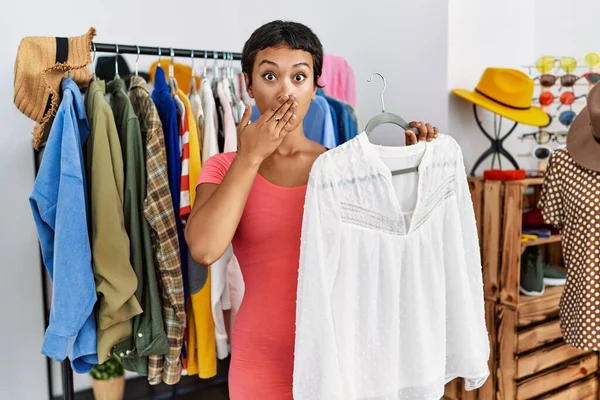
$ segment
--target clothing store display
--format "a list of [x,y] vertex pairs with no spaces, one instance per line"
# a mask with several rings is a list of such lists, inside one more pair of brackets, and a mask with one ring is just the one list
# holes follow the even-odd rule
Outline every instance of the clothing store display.
[[543,295],[545,290],[544,273],[544,268],[539,250],[534,248],[527,248],[521,257],[520,288],[521,293],[528,296],[539,296]]
[[353,70],[347,61],[342,57],[334,55],[323,55],[322,75],[319,78],[319,83],[323,88],[324,92],[329,96],[344,102],[354,107],[356,106],[356,98],[355,75]]
[[[237,263],[237,259],[233,253],[231,244],[222,256],[216,262],[211,265],[211,299],[212,315],[214,320],[217,355],[218,359],[225,359],[229,354],[228,341],[228,337],[223,310],[230,310],[232,307],[229,289],[227,272],[230,263]],[[239,269],[239,265],[230,267]]]
[[62,83],[62,100],[57,110],[46,145],[43,158],[29,200],[38,234],[43,261],[52,283],[52,300],[49,323],[44,336],[42,353],[59,362],[69,358],[73,369],[80,373],[87,373],[98,361],[96,342],[96,324],[94,309],[97,298],[92,269],[92,257],[88,231],[88,221],[87,190],[82,147],[88,139],[90,130],[83,99],[75,82],[66,78]]
[[600,172],[600,85],[594,85],[589,93],[586,106],[577,116],[569,129],[567,137],[567,148],[571,157],[581,166],[590,170]]
[[96,30],[92,27],[83,35],[76,37],[25,37],[20,42],[14,67],[14,104],[22,113],[37,123],[33,131],[33,146],[37,151],[45,140],[44,134],[47,124],[56,112],[60,102],[61,82],[65,75],[65,71],[70,71],[70,78],[77,84],[86,86],[92,77],[88,67],[92,60],[91,55],[91,43],[96,34]]
[[162,381],[168,384],[177,384],[181,375],[181,365],[180,358],[185,318],[183,291],[183,282],[181,274],[178,237],[172,201],[169,189],[163,129],[155,106],[152,101],[145,82],[141,77],[133,76],[129,96],[134,110],[140,123],[141,132],[146,144],[146,163],[147,193],[144,205],[144,216],[152,228],[151,236],[154,252],[154,261],[162,293],[160,298],[165,330],[168,340],[168,353],[164,355],[149,355],[148,366],[148,379],[151,384],[158,384]]
[[224,138],[224,143],[223,152],[233,152],[237,151],[237,134],[236,125],[233,116],[233,111],[229,100],[226,94],[227,87],[226,86],[225,81],[219,81],[217,85],[217,94],[220,101],[220,108],[222,124],[222,134]]
[[93,80],[88,89],[85,101],[87,113],[91,126],[91,133],[86,145],[86,173],[89,189],[92,252],[93,268],[99,300],[97,309],[98,351],[99,363],[103,363],[112,356],[113,346],[132,336],[132,318],[144,312],[134,294],[138,287],[138,281],[130,260],[130,240],[126,232],[123,212],[125,183],[123,155],[115,121],[111,108],[105,99],[106,86],[104,81]]
[[202,161],[204,163],[212,156],[219,153],[218,141],[217,137],[218,133],[216,103],[215,105],[214,95],[209,80],[203,79],[200,91],[201,100],[203,109],[204,119],[202,127],[203,127]]
[[356,136],[358,132],[358,128],[355,124],[351,113],[345,104],[338,100],[328,96],[323,96],[333,111],[332,117],[334,121],[337,121],[337,128],[336,132],[337,136],[337,143],[343,144]]
[[[166,71],[168,71],[171,64],[173,65],[173,76],[177,82],[179,89],[186,93],[190,93],[192,78],[192,68],[188,65],[177,62],[171,62],[170,58],[165,58],[159,61],[158,60],[152,63],[149,69],[150,83],[155,83],[155,78],[156,72],[159,67]],[[195,77],[196,83],[196,87],[200,88],[201,82],[201,78],[197,76]],[[168,53],[164,55],[168,57]]]
[[190,137],[189,120],[186,108],[183,103],[182,98],[176,94],[174,99],[178,109],[179,127],[179,144],[181,172],[180,183],[180,198],[179,217],[183,223],[186,221],[191,211],[190,190],[190,181],[189,172],[190,156],[189,141]]
[[189,262],[188,277],[190,296],[190,300],[187,305],[188,315],[188,326],[187,369],[188,375],[197,375],[201,378],[206,379],[214,377],[217,372],[215,326],[211,309],[211,274],[212,266],[204,266],[197,263],[193,259],[190,254],[188,261]]
[[[460,147],[450,136],[440,135],[436,140],[405,147],[374,146],[364,131],[354,139],[319,156],[311,170],[304,208],[298,283],[295,352],[293,380],[293,398],[297,400],[318,399],[436,400],[444,397],[444,384],[458,377],[464,378],[466,391],[480,388],[489,376],[488,361],[490,349],[485,319],[482,272],[476,222]],[[392,175],[390,171],[418,165],[418,174]],[[245,266],[234,242],[234,248],[244,271]],[[254,289],[248,284],[246,296]]]
[[600,319],[600,200],[600,172],[587,169],[574,160],[567,149],[556,149],[550,158],[543,185],[539,204],[546,223],[550,223],[560,229],[564,263],[567,270],[567,281],[560,300],[560,326],[565,342],[578,349],[600,351],[600,330],[596,322]]
[[187,299],[187,255],[188,251],[183,231],[183,224],[179,217],[181,188],[181,167],[179,127],[176,104],[168,86],[163,68],[157,68],[154,83],[154,89],[152,93],[152,98],[156,106],[163,128],[167,158],[167,164],[169,176],[169,183],[175,215],[177,216],[176,221],[180,251],[180,258],[184,290],[184,299]]
[[148,355],[165,355],[169,349],[165,332],[154,264],[150,227],[143,211],[147,190],[144,145],[140,124],[131,102],[125,90],[125,82],[121,79],[116,79],[107,84],[110,95],[110,104],[114,115],[123,155],[125,176],[124,211],[125,227],[129,237],[131,263],[136,274],[138,283],[135,296],[145,312],[133,318],[133,335],[115,346],[114,353],[119,356],[125,369],[144,375],[148,374]]
[[[189,285],[190,301],[187,308],[191,318],[188,318],[188,337],[189,345],[187,349],[187,369],[188,375],[197,375],[201,378],[207,379],[215,376],[217,372],[215,334],[214,321],[211,313],[210,272],[210,267],[201,266],[195,262],[188,250],[188,272],[187,281]],[[189,162],[189,184],[190,202],[192,208],[195,200],[196,185],[201,169],[201,159],[195,121],[192,112],[190,101],[182,91],[178,90],[176,95],[181,101],[184,107],[184,114],[182,124],[186,122],[189,132],[188,138]],[[182,157],[182,166],[185,161]]]
[[481,77],[478,84],[474,90],[455,89],[451,92],[468,101],[506,118],[523,124],[542,127],[548,125],[550,121],[547,113],[540,108],[532,105],[534,89],[534,82],[528,75],[519,70],[502,68],[486,68]]
[[[192,111],[193,116],[196,124],[197,134],[201,159],[203,152],[203,139],[204,135],[203,131],[204,123],[204,111],[202,105],[202,101],[200,95],[201,94],[197,91],[189,95],[190,100],[190,104]],[[192,181],[191,184],[195,185],[196,181]]]
[[[230,396],[232,400],[276,400],[292,398],[292,375],[294,360],[295,309],[302,215],[306,186],[284,187],[271,183],[258,174],[250,191],[243,214],[232,242],[233,248],[242,272],[245,285],[244,297],[235,321],[231,341],[232,351],[229,378]],[[235,157],[235,153],[217,154],[204,162],[199,183],[220,184]]]
[[190,205],[192,208],[195,202],[196,192],[196,183],[200,174],[201,168],[201,158],[200,147],[198,139],[197,126],[196,120],[194,116],[190,101],[183,91],[177,89],[176,96],[182,101],[185,111],[187,122],[189,137],[188,136],[189,156],[189,165],[188,163],[189,180],[188,184]]

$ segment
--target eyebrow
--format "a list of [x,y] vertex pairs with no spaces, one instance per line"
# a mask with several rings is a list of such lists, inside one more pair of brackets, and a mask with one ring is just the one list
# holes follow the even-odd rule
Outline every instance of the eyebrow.
[[[265,64],[274,65],[272,66],[279,67],[278,64],[272,61],[265,59],[260,62],[259,66]],[[305,62],[301,62],[294,65],[293,66],[293,67],[297,67],[304,66],[308,68],[310,68],[309,64]]]

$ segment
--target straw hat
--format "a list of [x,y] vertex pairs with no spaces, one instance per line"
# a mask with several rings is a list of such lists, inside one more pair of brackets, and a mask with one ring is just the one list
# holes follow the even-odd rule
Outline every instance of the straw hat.
[[578,114],[570,128],[567,137],[567,149],[572,158],[580,165],[588,169],[600,172],[600,85],[594,85],[589,93],[586,107]]
[[497,114],[519,123],[535,126],[547,126],[550,121],[548,115],[539,107],[532,106],[532,101],[534,89],[534,81],[524,73],[518,70],[501,68],[487,68],[482,75],[478,84],[474,91],[454,88],[453,93],[462,98]]
[[36,151],[45,140],[44,135],[46,125],[56,112],[60,101],[60,85],[62,80],[66,75],[66,71],[71,71],[71,77],[78,85],[88,85],[92,76],[86,65],[91,64],[91,42],[96,33],[95,28],[90,28],[86,34],[78,37],[63,38],[57,37],[26,37],[21,40],[18,50],[14,68],[14,103],[19,110],[38,124],[33,130],[33,145]]

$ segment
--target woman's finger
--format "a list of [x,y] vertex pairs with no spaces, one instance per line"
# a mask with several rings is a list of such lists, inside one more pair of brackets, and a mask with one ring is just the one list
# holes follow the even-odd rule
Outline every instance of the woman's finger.
[[417,143],[418,141],[416,136],[415,133],[410,130],[406,130],[405,133],[405,141],[406,145],[413,145]]
[[439,129],[436,127],[434,127],[434,136],[436,139],[439,135]]
[[261,115],[261,119],[263,119],[263,121],[267,121],[271,119],[276,112],[284,105],[289,101],[289,96],[286,95],[278,97],[278,105],[273,108],[268,109],[265,113]]
[[295,101],[279,122],[278,122],[276,130],[277,134],[280,134],[283,129],[287,126],[289,122],[295,114],[294,114],[298,105]]
[[268,122],[274,122],[276,126],[281,120],[292,106],[296,103],[293,97],[289,96],[291,97],[273,114],[272,118],[269,119]]
[[426,123],[425,126],[426,126],[427,134],[427,140],[430,141],[434,139],[435,138],[434,134],[434,130],[431,124],[430,123]]
[[427,128],[424,123],[423,124],[420,120],[417,126],[419,130],[419,139],[420,141],[424,141],[427,140]]
[[252,112],[250,104],[246,104],[245,107],[244,113],[242,117],[238,126],[240,130],[245,128],[249,123],[252,115]]

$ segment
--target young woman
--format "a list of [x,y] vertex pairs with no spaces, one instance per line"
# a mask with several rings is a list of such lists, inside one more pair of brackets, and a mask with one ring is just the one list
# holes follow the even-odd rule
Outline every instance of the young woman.
[[[305,137],[302,122],[311,102],[315,97],[322,68],[323,50],[318,38],[307,26],[291,22],[275,21],[258,28],[244,45],[242,67],[249,96],[254,99],[261,114],[259,119],[250,124],[252,110],[248,104],[238,130],[238,152],[219,154],[206,161],[201,172],[195,204],[186,226],[186,239],[195,260],[204,265],[209,265],[219,259],[231,242],[244,277],[245,292],[232,335],[232,354],[229,379],[230,398],[234,400],[279,400],[292,399],[292,382],[294,350],[296,299],[302,219],[306,187],[313,162],[327,149]],[[411,122],[411,126],[419,129],[421,140],[431,140],[438,136],[438,130],[427,123]],[[406,144],[418,143],[414,133],[406,132]]]

